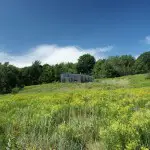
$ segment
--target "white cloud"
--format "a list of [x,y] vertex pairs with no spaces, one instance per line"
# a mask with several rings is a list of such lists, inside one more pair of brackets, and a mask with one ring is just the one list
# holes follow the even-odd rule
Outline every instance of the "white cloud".
[[146,36],[144,40],[144,41],[146,44],[150,44],[150,35],[148,36]]
[[107,52],[113,49],[113,46],[108,46],[100,48],[90,49],[83,49],[79,47],[75,46],[69,46],[61,47],[57,45],[40,45],[36,47],[29,50],[28,53],[21,55],[12,55],[3,51],[0,51],[0,62],[4,63],[5,62],[9,62],[14,65],[20,67],[28,66],[32,64],[35,60],[40,60],[42,63],[43,64],[47,63],[52,65],[55,64],[63,62],[68,63],[66,62],[71,62],[75,63],[81,55],[88,53],[95,56],[96,59],[103,58],[105,57],[105,52]]
[[95,49],[96,51],[101,52],[108,52],[112,50],[113,48],[113,46],[105,46],[107,47],[97,48]]

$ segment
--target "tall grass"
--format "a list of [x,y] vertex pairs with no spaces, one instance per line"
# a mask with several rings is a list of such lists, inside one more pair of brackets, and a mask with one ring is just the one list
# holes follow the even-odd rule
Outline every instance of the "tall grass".
[[0,118],[0,128],[1,146],[4,149],[38,149],[47,150],[51,148],[61,150],[102,149],[110,149],[114,150],[118,149],[135,149],[150,148],[150,109],[148,109],[150,96],[150,88],[142,88],[140,89],[124,89],[126,90],[118,89],[111,92],[105,90],[101,91],[97,90],[87,90],[74,92],[55,94],[29,94],[31,95],[19,94],[14,96],[6,97],[6,99],[0,101],[0,109],[1,113]]
[[132,88],[130,79],[118,78],[120,79],[110,79],[96,83],[80,84],[62,84],[56,83],[49,85],[44,85],[32,87],[26,87],[25,90],[18,93],[20,94],[0,96],[0,150],[23,150],[21,149],[30,150],[48,150],[52,149],[61,150],[135,150],[146,150],[150,149],[150,87]]

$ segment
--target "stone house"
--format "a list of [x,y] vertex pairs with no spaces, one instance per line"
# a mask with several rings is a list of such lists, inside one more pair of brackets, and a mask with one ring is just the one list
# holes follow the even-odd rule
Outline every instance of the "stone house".
[[88,82],[92,82],[93,81],[93,77],[88,75],[78,74],[64,73],[62,74],[61,75],[61,82],[81,82],[79,83]]

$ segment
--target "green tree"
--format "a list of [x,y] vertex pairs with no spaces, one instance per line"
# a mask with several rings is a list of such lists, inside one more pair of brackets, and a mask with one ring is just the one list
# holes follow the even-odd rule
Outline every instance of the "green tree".
[[21,80],[23,84],[28,86],[31,85],[35,85],[40,83],[40,82],[39,80],[42,73],[42,66],[40,62],[41,61],[35,61],[32,65],[32,66],[22,68],[21,71],[21,78],[22,78]]
[[133,56],[129,55],[124,55],[120,56],[119,60],[120,58],[120,67],[123,68],[119,70],[121,71],[119,72],[121,76],[124,75],[129,75],[135,73],[133,71],[133,67],[135,62],[135,58]]
[[23,84],[27,86],[32,85],[31,71],[31,66],[29,67],[25,67],[21,69],[21,79],[23,83]]
[[140,55],[137,59],[135,63],[134,69],[135,71],[135,73],[145,73],[150,72],[150,51],[146,52],[145,52]]
[[7,93],[11,92],[12,88],[17,87],[15,86],[19,86],[19,82],[20,84],[19,79],[20,81],[19,76],[19,69],[16,67],[12,65],[9,65],[8,61],[7,63],[1,64],[0,65],[0,93]]
[[109,61],[110,60],[106,60],[101,66],[101,70],[100,73],[102,78],[108,78],[113,77],[117,77],[120,75],[118,73]]
[[31,77],[33,86],[34,85],[39,84],[39,82],[40,84],[39,79],[42,73],[42,66],[40,61],[35,61],[32,65],[30,69]]
[[89,54],[85,54],[81,56],[80,56],[78,60],[77,67],[77,72],[80,73],[87,74],[91,75],[92,73],[92,71],[96,62],[94,56],[92,56]]
[[65,64],[63,63],[59,63],[61,64],[56,64],[54,67],[54,73],[55,81],[60,81],[60,77],[61,73],[65,73],[67,71],[65,67]]
[[76,66],[76,64],[72,63],[66,63],[65,65],[64,63],[65,70],[66,72],[71,73],[77,73]]
[[42,73],[39,80],[40,80],[41,83],[49,83],[54,81],[55,80],[54,75],[54,67],[49,65],[50,64],[44,64],[42,68]]
[[54,67],[54,75],[55,81],[60,81],[60,75],[63,73],[76,73],[77,72],[76,69],[76,64],[70,63],[59,63],[61,64],[56,64]]
[[105,59],[101,60],[102,59],[98,60],[94,66],[93,72],[93,76],[96,78],[102,78],[102,66],[105,61]]
[[123,55],[121,56],[117,56],[109,57],[108,60],[110,65],[112,66],[119,76],[130,75],[128,74],[133,74],[133,68],[135,61],[134,57],[133,57],[130,55]]

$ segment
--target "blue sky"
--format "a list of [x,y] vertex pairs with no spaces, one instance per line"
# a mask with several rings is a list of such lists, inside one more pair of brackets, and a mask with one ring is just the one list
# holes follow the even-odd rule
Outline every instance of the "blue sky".
[[44,63],[55,64],[63,61],[65,62],[69,61],[76,62],[79,56],[87,52],[93,54],[97,59],[113,55],[132,54],[133,56],[137,56],[143,52],[150,49],[150,0],[12,0],[0,0],[0,62],[9,61],[13,64],[20,66],[30,65],[35,59],[39,59]]

